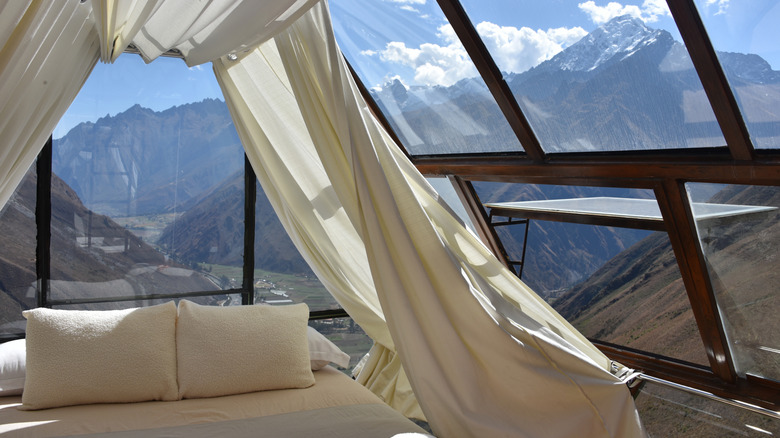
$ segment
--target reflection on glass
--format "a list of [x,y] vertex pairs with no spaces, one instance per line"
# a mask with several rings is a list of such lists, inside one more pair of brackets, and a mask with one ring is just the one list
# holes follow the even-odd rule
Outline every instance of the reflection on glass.
[[34,162],[12,196],[0,211],[0,337],[24,333],[25,323],[21,311],[37,306],[36,291],[36,223],[34,214],[36,207],[36,166]]
[[[553,221],[562,218],[553,211],[549,220],[530,219],[527,245],[523,241],[525,225],[497,226],[496,230],[510,260],[520,260],[525,249],[523,280],[587,337],[694,363],[707,364],[707,359],[667,233],[605,226],[599,226]],[[651,191],[613,188],[484,183],[474,183],[482,203],[519,201],[566,200],[572,205],[587,203],[588,199],[605,197],[653,200]],[[503,217],[494,217],[492,222],[505,221]]]
[[[361,327],[351,318],[333,318],[329,319],[313,320],[309,321],[309,325],[325,336],[342,350],[350,356],[350,360],[349,367],[345,369],[338,368],[346,374],[351,375],[353,369],[364,355],[370,350],[373,345],[373,340],[367,336]],[[332,363],[331,366],[337,366]]]
[[651,438],[673,438],[677,437],[694,438],[727,437],[767,437],[780,435],[780,422],[776,419],[694,394],[653,382],[645,382],[635,401],[642,423]]
[[727,78],[733,90],[755,147],[762,149],[780,149],[780,114],[776,111],[780,101],[780,51],[776,42],[780,39],[780,5],[777,1],[767,0],[744,2],[719,2],[696,0],[696,6],[701,16]]
[[77,113],[84,105],[74,104],[60,124],[72,123],[73,116],[87,117],[82,121],[59,131],[63,133],[54,139],[52,189],[52,248],[50,298],[54,301],[103,297],[142,298],[147,295],[219,290],[240,287],[242,277],[220,273],[220,268],[242,266],[244,217],[243,152],[225,103],[211,98],[157,110],[126,100],[129,89],[141,101],[157,106],[167,105],[165,96],[174,89],[166,87],[162,79],[157,83],[140,80],[125,82],[117,93],[104,93],[100,85],[113,81],[118,84],[130,70],[145,78],[176,78],[196,95],[204,80],[215,82],[214,78],[197,79],[181,60],[165,59],[146,65],[131,60],[121,65],[99,65],[75,101],[92,103],[97,109],[122,104],[115,114]]
[[755,186],[719,186],[689,183],[687,187],[690,198],[694,201],[723,204],[733,213],[703,220],[696,215],[698,234],[737,372],[741,375],[750,374],[780,381],[780,340],[776,335],[780,330],[780,322],[777,317],[780,306],[780,297],[777,293],[780,276],[777,267],[780,256],[780,222],[778,212],[780,205],[780,191],[777,187]]
[[595,2],[565,1],[548,2],[463,0],[464,7],[498,66],[546,152],[630,151],[637,150],[723,146],[725,142],[692,64],[664,2],[632,1],[599,5]]
[[330,3],[336,37],[341,49],[379,105],[403,144],[412,155],[455,154],[486,152],[505,152],[522,151],[518,141],[448,22],[435,2],[416,2],[409,4],[376,0],[338,0]]
[[[137,300],[113,302],[91,303],[68,304],[55,306],[56,309],[75,310],[117,310],[151,306],[164,304],[172,299],[140,299]],[[195,296],[182,298],[201,305],[220,306],[228,306],[241,305],[242,299],[240,294],[219,294],[207,296]],[[177,305],[180,299],[174,300]]]
[[452,209],[459,219],[465,223],[467,227],[474,233],[476,228],[473,223],[454,188],[452,184],[448,178],[440,177],[426,177],[427,180],[450,208]]

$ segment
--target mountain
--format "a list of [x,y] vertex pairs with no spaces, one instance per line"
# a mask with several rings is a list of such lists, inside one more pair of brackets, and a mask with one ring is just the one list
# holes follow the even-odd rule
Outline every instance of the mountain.
[[[522,278],[536,293],[548,299],[554,298],[574,285],[583,281],[606,262],[648,235],[647,231],[613,227],[594,226],[548,221],[530,220],[525,261]],[[527,184],[505,184],[474,182],[474,186],[482,202],[509,202],[537,200],[579,198],[589,196],[618,196],[640,198],[652,198],[652,194],[642,190],[565,186],[554,186]],[[495,227],[511,260],[521,260],[525,227],[521,225]]]
[[[216,187],[195,199],[193,207],[186,212],[173,224],[166,227],[157,243],[163,245],[180,260],[239,266],[243,265],[244,219],[244,173],[240,172],[231,176]],[[310,269],[298,252],[278,219],[262,189],[258,183],[255,210],[255,267],[268,271],[286,273],[311,273]]]
[[114,215],[139,215],[171,212],[190,199],[224,180],[229,175],[244,167],[242,148],[225,103],[215,99],[182,105],[158,112],[136,105],[119,114],[101,118],[94,123],[80,123],[54,144],[53,169],[78,195],[88,207],[97,212]]
[[513,152],[519,149],[516,136],[509,127],[484,84],[479,79],[470,78],[459,81],[450,87],[436,86],[432,87],[418,86],[408,87],[396,78],[380,89],[371,90],[374,98],[379,106],[388,117],[391,124],[403,143],[413,155],[443,154],[484,152]]
[[[532,126],[544,149],[549,152],[617,151],[721,146],[725,144],[713,113],[685,47],[667,31],[649,28],[640,20],[627,15],[614,18],[548,60],[523,73],[504,73],[505,80]],[[396,79],[371,92],[380,106],[390,116],[390,122],[412,154],[417,155],[519,151],[520,147],[482,81],[465,79],[451,86],[406,86]],[[780,74],[758,55],[719,52],[721,63],[747,114],[747,121],[761,147],[779,147],[780,130],[775,107],[780,95]]]
[[653,46],[660,46],[667,50],[675,42],[667,31],[648,28],[642,21],[627,15],[614,18],[570,46],[550,59],[520,75],[523,81],[542,75],[564,72],[579,73],[581,78],[596,76],[598,72],[624,61],[629,57]]
[[[170,260],[108,217],[91,212],[81,202],[75,191],[56,175],[52,175],[51,266],[50,298],[57,300],[87,298],[97,296],[137,296],[141,298],[150,293],[167,293],[176,291],[207,290],[217,289],[212,281]],[[35,299],[36,277],[35,257],[36,237],[35,206],[37,178],[34,171],[27,174],[14,195],[3,210],[0,228],[3,250],[0,254],[0,307],[0,333],[7,331],[14,333],[23,310],[38,306]],[[112,305],[93,306],[103,309]]]
[[[241,261],[243,252],[243,193],[240,173],[243,163],[243,154],[224,101],[207,100],[157,112],[138,106],[91,123],[83,123],[55,142],[54,169],[90,210],[115,217],[177,217],[158,237],[146,239],[179,260],[237,266]],[[667,32],[649,28],[640,21],[626,16],[615,18],[550,59],[521,74],[506,74],[506,78],[547,151],[619,150],[652,147],[683,147],[719,144],[717,130],[684,47]],[[521,149],[513,132],[509,128],[483,83],[475,79],[464,79],[448,87],[405,86],[399,79],[371,91],[388,114],[403,114],[403,119],[391,119],[400,137],[414,154],[505,152]],[[532,221],[524,279],[543,295],[554,297],[589,277],[606,262],[648,235],[643,231]],[[262,196],[257,196],[257,268],[294,272],[305,266]],[[526,185],[494,185],[476,183],[482,201],[506,201],[603,195],[608,190]],[[750,84],[758,100],[765,84],[777,85],[779,74],[757,55],[720,54],[725,68],[738,81]],[[522,237],[519,227],[505,227],[507,250],[519,254]],[[647,196],[627,190],[612,196]],[[112,203],[114,198],[129,202],[130,208]],[[756,111],[770,111],[763,106],[754,105]]]
[[[241,266],[243,259],[244,192],[243,187],[243,151],[225,103],[214,98],[175,107],[158,112],[136,105],[114,116],[106,116],[93,123],[81,123],[55,142],[53,171],[67,182],[79,199],[86,199],[94,211],[103,212],[113,217],[176,217],[175,221],[167,219],[159,234],[144,238],[167,254],[190,265],[194,263],[209,263],[232,266]],[[256,214],[256,267],[275,272],[311,272],[297,252],[262,192],[258,190]]]
[[[668,237],[663,233],[654,233],[609,261],[586,280],[573,287],[553,303],[554,307],[584,334],[589,337],[705,365],[709,364],[697,331],[696,324]],[[775,263],[780,245],[780,224],[776,211],[766,215],[725,222],[702,229],[705,253],[720,311],[724,315],[734,353],[743,370],[775,370],[777,366],[776,354],[770,352],[778,345],[771,335],[780,329],[780,324],[773,312],[780,303],[775,287],[780,283],[780,271],[766,268],[766,263]],[[708,202],[724,204],[757,205],[780,207],[780,192],[774,187],[750,186],[727,186],[714,195]],[[755,347],[768,346],[770,350]]]

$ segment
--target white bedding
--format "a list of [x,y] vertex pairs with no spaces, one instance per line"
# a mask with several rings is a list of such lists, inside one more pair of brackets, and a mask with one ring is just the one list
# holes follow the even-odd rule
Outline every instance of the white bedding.
[[86,435],[93,434],[123,437],[152,437],[156,436],[177,437],[224,436],[234,437],[249,436],[287,437],[332,436],[341,438],[356,437],[392,437],[400,434],[409,433],[427,436],[423,430],[387,406],[368,390],[333,368],[327,367],[313,373],[317,382],[310,388],[266,391],[210,398],[118,404],[101,404],[72,406],[34,411],[23,411],[16,408],[21,405],[21,396],[0,397],[0,435],[12,437],[41,437]]

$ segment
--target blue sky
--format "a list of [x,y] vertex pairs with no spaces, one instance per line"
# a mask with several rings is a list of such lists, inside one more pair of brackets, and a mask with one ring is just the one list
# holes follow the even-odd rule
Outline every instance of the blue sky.
[[96,120],[107,115],[116,115],[137,103],[148,108],[159,111],[178,105],[210,98],[224,99],[215,78],[210,63],[190,68],[180,59],[168,58],[159,58],[147,66],[139,55],[129,54],[122,54],[114,64],[97,64],[81,91],[54,131],[54,137],[59,138],[65,135],[69,129],[82,122]]
[[[395,76],[408,84],[449,85],[462,78],[475,76],[476,72],[434,0],[330,0],[337,40],[368,86],[378,86]],[[521,72],[555,55],[601,24],[618,15],[629,14],[641,19],[650,27],[666,29],[679,37],[664,0],[612,2],[596,0],[579,1],[561,0],[460,0],[502,70]],[[114,115],[137,103],[154,111],[207,98],[223,98],[209,64],[188,68],[181,60],[160,58],[147,66],[138,55],[123,54],[113,65],[98,64],[79,95],[55,131],[54,138],[59,138],[78,123],[95,120],[108,114]],[[777,71],[780,67],[780,3],[775,0],[757,0],[737,2],[726,0],[695,0],[717,50],[760,54]]]

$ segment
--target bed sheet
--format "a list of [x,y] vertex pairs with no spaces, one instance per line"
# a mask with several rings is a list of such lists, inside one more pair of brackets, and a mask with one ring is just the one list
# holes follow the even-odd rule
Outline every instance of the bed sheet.
[[[404,433],[418,433],[425,437],[423,430],[386,405],[371,392],[342,373],[330,367],[314,372],[316,384],[309,388],[266,391],[210,398],[119,404],[101,404],[65,407],[35,411],[23,411],[16,408],[21,404],[21,396],[0,397],[0,436],[33,438],[61,436],[102,435],[123,437],[146,436],[195,437],[197,432],[205,436],[330,436],[349,437],[347,430],[353,430],[363,437],[389,437]],[[376,424],[377,430],[371,433],[366,424]],[[334,435],[325,435],[327,426],[334,431]],[[290,427],[289,431],[280,432],[286,425]],[[260,435],[266,430],[272,435]],[[310,429],[293,430],[305,426]]]

